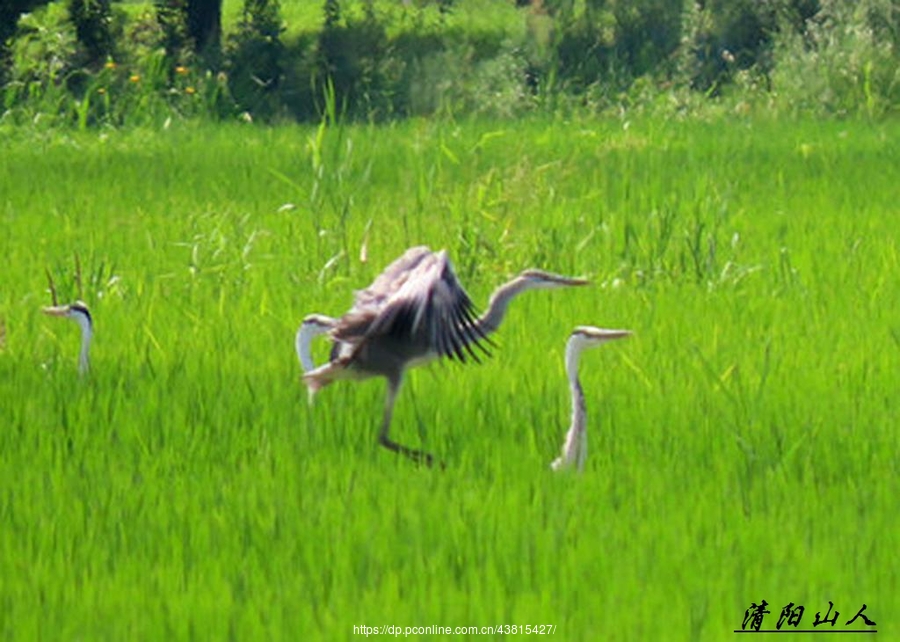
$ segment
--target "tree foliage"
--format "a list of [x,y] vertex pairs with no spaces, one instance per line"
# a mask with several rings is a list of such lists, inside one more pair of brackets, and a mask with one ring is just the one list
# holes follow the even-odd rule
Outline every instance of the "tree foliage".
[[284,50],[281,41],[282,25],[278,0],[246,0],[237,32],[230,41],[229,85],[232,93],[240,104],[248,111],[264,117],[270,116],[277,111],[276,99],[283,73],[282,64]]
[[7,70],[10,64],[9,49],[10,41],[15,34],[20,16],[24,13],[49,3],[51,0],[1,0],[0,5],[0,82],[5,82]]
[[111,14],[109,0],[68,0],[67,5],[70,19],[75,28],[78,41],[83,48],[89,63],[95,63],[104,59],[112,52],[114,43],[110,27]]
[[218,59],[221,37],[221,22],[222,0],[155,0],[157,18],[164,34],[164,46],[168,57],[172,60],[183,60],[191,54],[200,54],[213,64]]
[[42,93],[35,87],[64,84],[75,101],[82,101],[89,86],[106,82],[97,76],[102,67],[122,61],[131,67],[129,91],[152,89],[164,95],[192,96],[205,86],[216,114],[243,112],[265,118],[283,115],[315,119],[327,105],[350,117],[385,118],[447,110],[512,115],[539,105],[578,104],[598,109],[628,106],[668,94],[668,102],[692,103],[741,91],[766,93],[769,103],[836,113],[881,114],[896,111],[900,84],[900,13],[895,0],[861,0],[851,5],[841,0],[532,0],[528,3],[510,0],[506,10],[524,23],[525,29],[475,29],[456,19],[452,1],[422,0],[391,8],[377,0],[317,0],[321,18],[284,41],[279,0],[243,0],[243,11],[232,32],[221,37],[222,0],[155,0],[153,17],[127,18],[108,0],[65,0],[52,14],[59,21],[62,6],[69,10],[64,48],[37,19],[17,31],[21,13],[32,10],[36,19],[47,0],[0,0],[0,55],[6,88],[3,97],[7,107]]

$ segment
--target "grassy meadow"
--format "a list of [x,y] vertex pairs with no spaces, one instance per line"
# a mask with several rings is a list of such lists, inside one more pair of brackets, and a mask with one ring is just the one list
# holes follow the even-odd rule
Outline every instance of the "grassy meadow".
[[[349,639],[359,625],[440,626],[555,625],[553,638],[567,640],[720,640],[732,638],[751,602],[769,602],[763,629],[774,629],[784,604],[804,605],[803,630],[833,601],[839,630],[862,606],[887,640],[900,630],[897,391],[900,348],[899,148],[897,123],[718,120],[714,122],[604,121],[536,118],[516,123],[411,121],[387,126],[279,127],[173,125],[169,129],[75,133],[5,130],[0,155],[0,476],[0,637],[6,640]],[[292,342],[305,313],[340,314],[387,263],[416,243],[446,249],[479,308],[501,282],[529,266],[590,277],[594,285],[576,290],[526,293],[510,308],[493,358],[482,365],[437,364],[411,372],[397,402],[392,433],[396,441],[435,452],[447,468],[422,469],[376,445],[384,382],[338,383],[308,404]],[[583,475],[550,472],[570,417],[562,351],[571,328],[583,324],[632,329],[634,336],[583,355],[580,375],[587,397],[590,451]],[[77,376],[78,326],[39,313],[50,302],[45,269],[52,271],[62,300],[85,299],[96,329],[89,377]]]

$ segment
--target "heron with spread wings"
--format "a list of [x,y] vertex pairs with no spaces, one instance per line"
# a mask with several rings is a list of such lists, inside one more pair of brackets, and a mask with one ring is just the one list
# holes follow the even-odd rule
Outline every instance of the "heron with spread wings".
[[[500,326],[512,298],[525,291],[588,284],[585,279],[562,276],[532,269],[524,271],[495,290],[484,313],[476,318],[473,303],[456,276],[446,251],[432,252],[428,247],[421,246],[410,249],[386,268],[369,287],[356,293],[354,306],[339,319],[315,314],[306,317],[296,335],[295,347],[304,373],[303,380],[312,394],[337,380],[366,378],[380,376],[387,380],[387,394],[379,438],[380,445],[430,466],[434,460],[431,454],[402,445],[392,440],[389,434],[394,404],[406,370],[442,357],[465,362],[469,359],[480,362],[480,355],[489,355],[490,335]],[[328,334],[333,342],[329,362],[316,368],[311,355],[311,340],[320,334]]]

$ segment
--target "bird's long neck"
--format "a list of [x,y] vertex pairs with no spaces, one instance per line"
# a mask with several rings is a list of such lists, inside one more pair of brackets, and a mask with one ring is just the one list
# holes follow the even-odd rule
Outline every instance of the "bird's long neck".
[[571,341],[567,346],[565,357],[565,365],[570,387],[572,409],[571,428],[580,433],[584,431],[586,410],[584,396],[578,375],[578,368],[581,352],[581,348]]
[[319,335],[327,333],[335,323],[334,319],[320,315],[309,315],[302,323],[295,337],[295,348],[304,373],[309,372],[316,368],[315,364],[312,357],[311,344],[312,340]]
[[92,329],[90,321],[82,315],[74,317],[81,329],[82,339],[79,357],[79,374],[85,374],[89,368],[89,353],[92,336]]
[[476,326],[484,336],[497,330],[504,318],[510,301],[520,293],[535,286],[533,282],[519,276],[501,286],[492,294],[486,311],[476,321]]

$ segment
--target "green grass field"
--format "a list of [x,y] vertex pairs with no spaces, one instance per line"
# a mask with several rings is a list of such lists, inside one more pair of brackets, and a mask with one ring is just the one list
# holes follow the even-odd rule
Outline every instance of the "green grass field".
[[[247,639],[349,639],[358,625],[438,626],[555,625],[553,638],[568,640],[731,640],[752,601],[770,604],[763,629],[774,628],[784,604],[804,605],[803,630],[833,601],[839,630],[863,605],[885,640],[900,631],[897,392],[900,387],[900,250],[897,239],[900,157],[898,124],[731,121],[678,123],[535,120],[504,124],[413,121],[382,128],[172,127],[166,130],[69,134],[6,130],[0,160],[0,249],[4,256],[0,292],[0,630],[4,640]],[[323,390],[310,408],[293,348],[294,331],[306,313],[340,314],[387,263],[415,243],[447,248],[477,305],[483,306],[493,287],[528,266],[591,277],[589,289],[525,293],[509,311],[494,358],[482,366],[437,365],[411,372],[398,400],[392,435],[403,443],[433,451],[447,464],[445,471],[419,468],[376,445],[384,382],[341,383]],[[555,475],[549,469],[570,418],[562,356],[566,337],[579,324],[630,328],[636,336],[583,355],[581,373],[589,413],[590,455],[583,475]],[[50,301],[44,269],[54,273],[61,299],[76,299],[75,254],[96,328],[90,377],[77,376],[78,327],[39,313]]]

